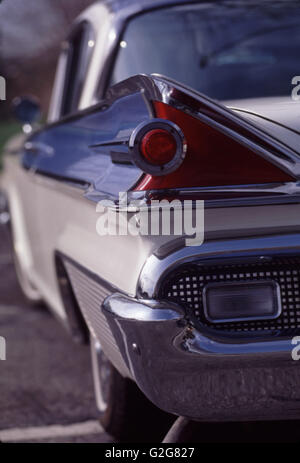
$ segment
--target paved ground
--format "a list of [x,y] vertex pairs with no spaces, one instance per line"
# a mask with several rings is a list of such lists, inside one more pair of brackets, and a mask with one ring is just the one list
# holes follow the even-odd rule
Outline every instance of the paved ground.
[[[17,285],[9,248],[3,234],[0,230],[0,336],[6,337],[7,361],[0,361],[0,441],[13,441],[25,439],[30,442],[35,440],[69,442],[112,442],[111,437],[102,432],[97,423],[90,366],[89,348],[75,345],[64,330],[45,308],[32,308],[26,304]],[[22,428],[31,428],[27,434]],[[57,424],[64,427],[57,429]]]
[[[0,336],[6,337],[7,347],[7,361],[0,361],[0,442],[113,442],[112,438],[103,432],[98,424],[94,400],[88,348],[75,345],[52,315],[44,308],[32,308],[26,304],[18,287],[7,242],[0,227]],[[255,441],[270,442],[300,442],[300,423],[296,422],[282,423],[259,423],[231,425],[211,425],[205,424],[199,425],[199,441],[204,442],[226,441],[233,442]]]

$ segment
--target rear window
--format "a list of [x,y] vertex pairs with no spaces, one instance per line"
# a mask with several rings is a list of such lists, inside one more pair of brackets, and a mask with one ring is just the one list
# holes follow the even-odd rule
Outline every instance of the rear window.
[[300,3],[287,1],[281,2],[271,2],[267,1],[243,3],[231,2],[217,4],[200,3],[160,9],[145,13],[130,20],[121,40],[112,74],[111,85],[139,73],[158,73],[172,78],[214,98],[222,100],[259,97],[289,95],[291,91],[291,80],[294,75],[299,75],[300,25]]

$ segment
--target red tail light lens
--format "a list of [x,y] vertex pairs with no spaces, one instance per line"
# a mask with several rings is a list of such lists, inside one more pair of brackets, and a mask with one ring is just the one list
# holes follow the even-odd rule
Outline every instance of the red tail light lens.
[[172,122],[161,119],[155,118],[148,121],[142,122],[133,131],[129,140],[129,150],[135,164],[142,170],[149,175],[158,177],[167,175],[177,170],[182,163],[186,153],[186,144],[184,135],[178,126]]
[[[283,182],[289,182],[295,179],[270,162],[253,152],[248,148],[192,116],[165,103],[154,101],[153,103],[157,118],[166,119],[177,125],[184,134],[187,147],[187,152],[184,160],[180,166],[173,172],[160,176],[145,174],[135,189],[140,190],[149,190],[179,188],[188,188],[214,186],[237,185]],[[155,154],[155,142],[150,150],[152,159],[159,158]],[[171,146],[165,150],[169,155],[172,151]]]
[[176,153],[177,149],[177,144],[175,139],[172,134],[165,130],[161,129],[154,129],[145,134],[141,142],[141,151],[143,155],[151,164],[158,165],[163,165],[171,161],[174,157]]

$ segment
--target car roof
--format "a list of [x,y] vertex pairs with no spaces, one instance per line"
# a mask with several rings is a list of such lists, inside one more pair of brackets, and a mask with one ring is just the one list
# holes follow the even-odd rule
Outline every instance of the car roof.
[[[131,7],[136,7],[137,10],[141,10],[162,5],[181,3],[192,3],[200,0],[141,0],[100,0],[100,4],[101,3],[107,6],[109,10],[114,12],[118,11],[119,12],[127,9]],[[214,0],[208,0],[209,2]]]
[[[98,0],[98,3],[105,5],[109,10],[115,13],[125,13],[125,17],[128,10],[131,14],[134,10],[136,12],[158,7],[160,6],[169,5],[183,4],[185,3],[189,4],[194,3],[223,3],[223,4],[227,2],[233,5],[235,0]],[[270,3],[270,0],[238,0],[237,5],[245,4],[249,4]],[[276,3],[283,3],[287,0],[276,0]]]

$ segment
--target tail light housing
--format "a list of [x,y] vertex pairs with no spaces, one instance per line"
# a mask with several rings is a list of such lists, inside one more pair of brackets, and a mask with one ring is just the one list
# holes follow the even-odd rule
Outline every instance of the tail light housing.
[[[153,105],[157,117],[156,121],[165,122],[166,126],[176,128],[173,134],[179,134],[180,145],[174,159],[161,166],[157,165],[153,162],[156,157],[154,153],[156,143],[151,143],[151,157],[147,155],[147,140],[142,138],[146,134],[141,131],[138,135],[142,137],[138,140],[137,134],[134,142],[141,146],[141,151],[137,150],[144,161],[139,163],[135,161],[145,173],[134,189],[140,191],[149,190],[208,187],[273,183],[294,181],[295,179],[277,166],[234,139],[181,110],[159,101],[154,101]],[[152,168],[145,170],[145,158],[150,166],[152,156]],[[168,160],[163,155],[161,159]],[[150,141],[152,136],[149,132]],[[173,162],[176,157],[177,162]]]

